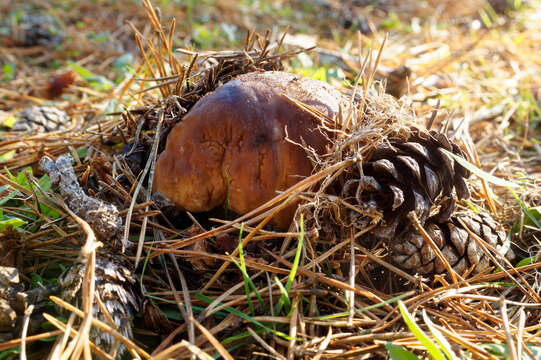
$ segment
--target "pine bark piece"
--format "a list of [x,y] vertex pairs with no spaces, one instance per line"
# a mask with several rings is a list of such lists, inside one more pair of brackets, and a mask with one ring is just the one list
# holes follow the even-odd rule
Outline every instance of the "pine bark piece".
[[123,231],[123,226],[122,219],[118,210],[115,206],[89,196],[85,192],[79,184],[71,163],[71,157],[68,155],[62,155],[57,159],[56,163],[45,155],[40,161],[40,167],[49,174],[51,184],[58,185],[61,194],[70,209],[78,216],[87,222],[93,230],[99,240],[109,244],[113,240],[118,240]]
[[15,327],[17,317],[17,313],[13,310],[8,301],[4,300],[5,299],[0,298],[0,332],[11,332]]
[[[473,266],[473,275],[483,272],[491,266],[490,259],[476,241],[461,224],[458,220],[462,220],[471,232],[478,236],[487,243],[499,251],[500,255],[505,256],[506,233],[492,218],[489,214],[485,213],[476,214],[472,212],[456,212],[450,219],[443,222],[433,222],[433,218],[429,219],[423,227],[441,251],[443,255],[453,269],[459,274],[463,274]],[[433,250],[417,230],[412,227],[400,236],[402,240],[390,243],[391,251],[391,258],[393,262],[408,271],[425,275],[445,273],[446,269],[442,262],[437,257]]]
[[42,310],[48,303],[49,296],[57,290],[58,286],[51,284],[41,287],[24,291],[24,287],[19,278],[19,272],[17,268],[0,266],[0,339],[9,340],[20,336],[22,329],[25,312],[31,304],[34,306],[34,311],[31,316],[27,334],[32,335],[41,330],[40,324],[44,321],[42,314]]

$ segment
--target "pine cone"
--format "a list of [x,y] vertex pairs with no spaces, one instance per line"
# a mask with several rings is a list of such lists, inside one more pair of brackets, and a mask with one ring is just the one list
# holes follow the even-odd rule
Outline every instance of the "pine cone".
[[349,180],[343,185],[342,198],[357,199],[355,206],[359,211],[352,211],[350,215],[353,225],[361,229],[372,223],[379,223],[375,230],[375,236],[388,241],[401,233],[409,226],[408,213],[414,211],[422,225],[429,215],[439,207],[439,212],[436,216],[439,221],[444,221],[450,217],[455,207],[453,188],[458,198],[469,198],[469,192],[464,179],[469,176],[469,172],[445,153],[443,149],[461,156],[465,156],[460,148],[443,134],[433,131],[427,132],[412,128],[412,134],[407,140],[398,138],[377,146],[362,165],[362,174],[356,179]]
[[[490,260],[483,250],[458,221],[459,218],[465,223],[469,230],[497,250],[502,256],[506,255],[506,235],[502,228],[492,218],[488,213],[477,214],[470,212],[459,211],[448,220],[440,223],[431,218],[425,223],[424,228],[430,237],[438,247],[452,268],[459,274],[463,274],[469,269],[473,267],[472,275],[485,271],[490,265]],[[437,274],[446,272],[444,265],[436,256],[433,250],[416,229],[412,227],[400,236],[402,240],[391,243],[391,256],[393,263],[397,264],[403,269],[422,274]]]
[[56,20],[51,16],[47,14],[24,14],[21,20],[19,31],[16,36],[23,46],[27,47],[38,46],[50,46],[52,47],[60,44],[66,35],[58,28]]
[[[132,272],[120,255],[100,253],[96,255],[95,278],[96,290],[109,313],[113,319],[118,330],[121,334],[130,339],[133,337],[132,326],[133,319],[140,307],[139,298],[136,294],[136,280]],[[61,297],[67,301],[73,300],[79,293],[84,275],[86,261],[79,261],[71,267],[60,277],[59,282],[61,289]],[[91,332],[91,340],[97,345],[109,351],[115,342],[114,338],[107,333],[93,328]],[[93,315],[105,323],[109,323],[108,319],[95,301],[93,305]],[[121,344],[119,354],[125,350]]]
[[15,123],[12,128],[13,131],[31,131],[36,130],[41,133],[46,132],[58,131],[67,129],[69,125],[69,117],[65,112],[54,107],[45,107],[32,106],[25,108],[18,114],[19,118]]

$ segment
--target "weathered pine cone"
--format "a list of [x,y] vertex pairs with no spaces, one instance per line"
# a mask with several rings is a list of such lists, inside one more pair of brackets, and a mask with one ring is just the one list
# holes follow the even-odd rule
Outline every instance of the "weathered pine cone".
[[[139,311],[140,305],[136,289],[136,279],[126,263],[120,255],[98,253],[96,257],[95,278],[96,289],[102,302],[114,321],[116,327],[120,333],[129,339],[133,338],[132,325],[135,314]],[[70,301],[79,295],[84,275],[86,261],[82,260],[76,263],[71,267],[60,277],[59,282],[61,289],[61,296],[65,301]],[[115,340],[110,334],[93,328],[90,335],[92,342],[110,352]],[[93,305],[93,315],[105,323],[109,323],[108,317],[102,312],[96,300]],[[119,354],[125,350],[121,344]]]
[[52,16],[44,14],[25,14],[22,18],[16,37],[25,47],[40,46],[55,46],[61,43],[65,36],[65,33],[58,28],[56,20]]
[[[460,223],[458,219],[462,220],[469,230],[497,250],[503,257],[506,252],[505,246],[506,236],[501,226],[496,223],[489,214],[485,213],[476,214],[472,212],[458,211],[449,220],[441,222],[435,221],[431,218],[425,223],[424,228],[430,237],[439,248],[453,270],[460,275],[471,269],[473,275],[485,271],[490,265],[490,259],[476,241]],[[390,244],[392,262],[409,271],[426,275],[443,273],[447,271],[444,265],[435,254],[432,248],[415,228],[412,227],[400,236],[402,241],[395,241]]]
[[45,107],[31,106],[24,109],[18,114],[19,118],[13,126],[12,131],[31,131],[36,130],[39,132],[48,132],[64,130],[68,128],[70,122],[70,118],[65,112],[54,107]]
[[422,225],[433,210],[439,207],[438,220],[443,221],[450,217],[455,207],[453,188],[459,199],[468,198],[469,192],[464,179],[469,176],[469,172],[444,152],[443,149],[463,157],[464,154],[458,145],[448,139],[444,134],[434,131],[427,132],[412,128],[412,135],[407,139],[395,138],[386,143],[376,146],[367,159],[362,164],[363,173],[356,179],[351,179],[345,183],[342,193],[343,198],[355,199],[356,212],[351,212],[352,224],[361,229],[372,223],[379,223],[374,231],[377,237],[389,241],[409,227],[410,222],[407,216],[410,211],[414,211]]

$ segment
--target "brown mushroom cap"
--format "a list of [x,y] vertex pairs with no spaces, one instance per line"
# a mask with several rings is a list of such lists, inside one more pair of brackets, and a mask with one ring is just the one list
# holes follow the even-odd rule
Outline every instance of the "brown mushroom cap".
[[[326,83],[284,72],[265,72],[244,74],[220,87],[197,102],[194,106],[172,130],[168,136],[165,150],[160,155],[156,165],[153,190],[167,197],[180,208],[194,212],[207,211],[224,203],[227,196],[228,208],[239,214],[243,214],[257,207],[277,195],[277,191],[285,190],[312,173],[312,166],[305,149],[286,140],[286,127],[288,138],[297,143],[304,143],[320,154],[325,152],[328,139],[318,128],[320,122],[313,116],[297,107],[280,94],[284,94],[316,109],[331,118],[337,117],[342,98],[339,92]],[[273,223],[285,229],[290,222],[295,209],[291,207],[282,211],[273,219]]]

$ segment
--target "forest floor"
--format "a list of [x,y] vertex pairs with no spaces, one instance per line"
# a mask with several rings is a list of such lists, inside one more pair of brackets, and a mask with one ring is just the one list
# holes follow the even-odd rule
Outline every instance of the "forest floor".
[[[146,1],[110,0],[80,1],[0,1],[0,355],[0,359],[86,357],[91,353],[105,359],[115,358],[120,349],[129,358],[330,358],[541,359],[541,299],[539,278],[541,223],[541,1],[499,0],[342,0],[231,0],[154,0],[153,12]],[[287,234],[260,227],[255,220],[242,229],[225,209],[171,223],[156,208],[141,179],[125,174],[119,159],[126,159],[126,144],[141,136],[149,146],[138,165],[142,171],[164,146],[150,147],[160,136],[158,114],[173,111],[175,100],[191,104],[220,81],[203,72],[228,49],[237,51],[229,59],[235,67],[247,53],[261,56],[260,68],[282,66],[284,70],[326,82],[343,91],[354,86],[357,76],[375,94],[390,93],[389,102],[399,104],[413,123],[432,125],[462,140],[473,173],[468,183],[472,197],[460,204],[477,212],[489,212],[512,243],[518,257],[474,276],[413,276],[385,263],[387,248],[379,242],[369,251],[344,239],[310,244],[311,229],[291,228]],[[111,237],[141,244],[141,250],[118,251],[119,244],[105,244],[100,251],[93,236],[101,232],[70,212],[74,199],[61,198],[52,174],[38,165],[44,155],[56,161],[62,153],[71,155],[76,178],[87,195],[115,205],[125,226]],[[105,315],[134,317],[129,335],[119,323],[97,322],[91,317],[94,287],[116,298],[95,300],[119,306]],[[73,274],[83,295],[70,306],[65,274]],[[209,81],[205,86],[179,77],[180,63],[189,74]],[[236,246],[244,231],[244,252]],[[281,46],[265,52],[268,45],[281,41]],[[208,242],[208,248],[193,240],[196,236]],[[104,282],[130,290],[104,288]],[[315,249],[317,258],[307,256]],[[356,268],[353,278],[347,273]]]

